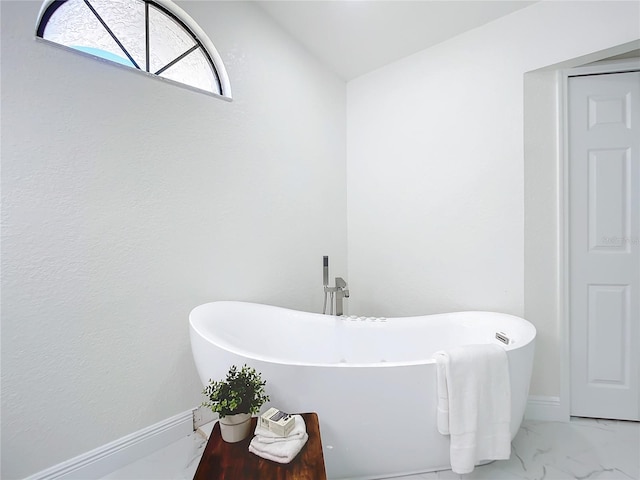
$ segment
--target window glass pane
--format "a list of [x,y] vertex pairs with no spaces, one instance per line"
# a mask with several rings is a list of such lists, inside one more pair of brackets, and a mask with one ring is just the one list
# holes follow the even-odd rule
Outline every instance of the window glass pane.
[[195,42],[188,32],[171,18],[164,13],[154,7],[150,7],[149,11],[150,47],[150,72],[155,73],[195,45]]
[[145,29],[145,8],[143,0],[89,0],[92,6],[105,22],[132,57],[141,69],[145,69],[146,62]]
[[[108,55],[99,55],[100,51],[108,52],[109,55],[119,58],[120,62],[129,66],[133,66],[109,34],[82,0],[68,0],[55,11],[46,25],[43,37],[54,42],[108,58]],[[86,32],[91,32],[90,36]]]
[[200,47],[160,74],[160,76],[164,77],[211,92],[220,93],[215,74]]
[[104,58],[123,65],[130,67],[134,67],[130,60],[127,58],[119,56],[107,51],[98,48],[82,46],[74,46],[73,48],[77,50],[85,52],[99,57]]

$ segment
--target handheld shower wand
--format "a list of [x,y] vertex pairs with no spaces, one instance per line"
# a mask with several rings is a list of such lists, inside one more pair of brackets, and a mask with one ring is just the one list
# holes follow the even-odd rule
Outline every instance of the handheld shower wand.
[[324,293],[324,297],[323,314],[326,314],[327,296],[328,290],[327,290],[329,279],[329,267],[328,265],[329,261],[328,256],[323,256],[323,279]]
[[328,256],[323,256],[323,284],[324,286],[328,286],[329,278],[329,267],[328,265],[329,261]]

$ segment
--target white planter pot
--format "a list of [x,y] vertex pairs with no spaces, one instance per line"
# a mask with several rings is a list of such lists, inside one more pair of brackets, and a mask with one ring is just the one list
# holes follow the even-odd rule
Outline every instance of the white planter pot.
[[251,420],[251,414],[247,413],[243,413],[239,414],[226,416],[219,419],[222,439],[229,443],[236,443],[246,438],[250,434]]

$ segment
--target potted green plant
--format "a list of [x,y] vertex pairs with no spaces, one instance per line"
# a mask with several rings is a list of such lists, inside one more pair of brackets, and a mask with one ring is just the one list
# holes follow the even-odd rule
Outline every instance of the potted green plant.
[[240,370],[235,364],[230,367],[225,380],[221,381],[210,380],[209,385],[202,391],[207,398],[202,405],[209,408],[220,416],[219,421],[223,440],[232,443],[243,440],[249,434],[251,415],[258,413],[260,408],[269,398],[265,391],[266,381],[262,380],[260,373],[245,364]]

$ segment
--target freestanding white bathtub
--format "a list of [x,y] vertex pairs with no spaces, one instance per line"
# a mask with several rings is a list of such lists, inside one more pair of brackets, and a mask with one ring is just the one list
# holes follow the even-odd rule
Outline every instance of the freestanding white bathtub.
[[495,332],[503,332],[511,339],[507,349],[512,393],[511,433],[513,438],[520,427],[527,399],[534,354],[536,329],[528,321],[510,315],[486,312],[465,312],[401,318],[350,318],[330,316],[250,303],[221,301],[198,306],[190,314],[191,349],[202,384],[224,378],[230,366],[248,364],[261,372],[271,401],[263,409],[273,406],[289,412],[318,412],[327,474],[330,479],[371,479],[398,475],[449,469],[449,437],[438,433],[436,425],[436,376],[434,352],[466,344],[501,343],[495,339]]

